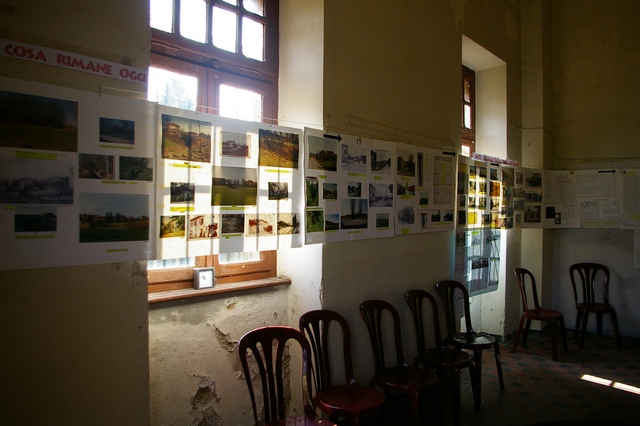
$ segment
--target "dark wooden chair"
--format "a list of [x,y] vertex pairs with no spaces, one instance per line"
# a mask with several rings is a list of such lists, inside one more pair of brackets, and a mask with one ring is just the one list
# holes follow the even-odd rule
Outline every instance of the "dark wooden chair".
[[[514,273],[519,284],[523,309],[512,351],[516,352],[520,337],[522,334],[522,347],[525,347],[528,334],[532,320],[536,320],[544,322],[549,322],[551,334],[552,354],[554,362],[558,360],[557,351],[557,337],[556,322],[558,323],[563,341],[564,350],[568,352],[564,318],[562,312],[557,311],[540,307],[535,279],[532,273],[528,270],[524,268],[515,268]],[[530,300],[528,296],[529,292],[532,295]],[[533,300],[533,307],[531,307],[531,300]],[[523,325],[525,325],[523,334]]]
[[[373,350],[375,373],[370,382],[370,386],[382,388],[386,393],[397,393],[407,395],[410,401],[411,409],[411,424],[415,426],[420,425],[420,399],[423,393],[429,389],[435,389],[436,405],[441,424],[443,425],[441,405],[439,399],[440,393],[437,387],[439,383],[435,374],[427,370],[410,366],[405,361],[402,343],[400,319],[397,310],[388,302],[381,300],[367,300],[360,305],[360,311],[367,328]],[[391,315],[393,331],[393,341],[395,348],[396,365],[388,366],[385,358],[384,344],[385,340],[384,335],[383,318],[386,311]]]
[[[444,341],[444,345],[450,345],[458,349],[467,349],[472,351],[475,365],[476,384],[475,401],[481,401],[482,354],[486,350],[493,349],[495,355],[496,365],[500,388],[505,389],[502,371],[499,342],[495,337],[487,333],[474,331],[471,318],[468,291],[464,285],[454,280],[441,280],[436,283],[436,289],[443,304],[447,335]],[[458,332],[457,322],[464,315],[466,332]],[[461,299],[463,312],[459,313],[455,309]]]
[[[428,291],[417,289],[405,291],[405,299],[410,308],[412,314],[416,339],[417,354],[414,360],[413,365],[435,370],[436,374],[441,381],[446,374],[452,378],[454,395],[454,417],[455,425],[461,425],[460,382],[460,371],[464,368],[469,368],[476,410],[480,408],[480,401],[475,397],[477,388],[474,362],[471,354],[462,350],[443,346],[442,342],[439,313],[436,300]],[[431,326],[436,347],[426,348],[426,334],[424,300],[429,300],[431,311]]]
[[[374,418],[382,413],[383,406],[385,399],[383,393],[358,383],[354,377],[352,360],[350,328],[345,318],[337,312],[329,310],[315,310],[304,313],[299,320],[299,327],[310,343],[312,350],[312,361],[314,377],[315,393],[312,399],[316,406],[322,411],[328,414],[332,420],[336,421],[340,418],[348,418],[350,426],[358,426],[365,418]],[[342,337],[343,363],[345,382],[340,384],[332,384],[332,372],[330,344],[330,326],[339,326]]]
[[[588,319],[588,315],[593,312],[596,316],[597,336],[602,338],[602,322],[603,314],[610,314],[614,332],[618,347],[622,347],[615,308],[610,304],[608,296],[609,289],[610,275],[609,269],[603,265],[595,263],[577,263],[570,266],[570,275],[573,288],[575,305],[577,312],[575,330],[575,334],[576,338],[580,329],[580,334],[579,347],[583,349]],[[599,287],[601,291],[597,291]]]
[[[311,386],[310,373],[310,358],[311,350],[309,344],[302,333],[295,329],[283,326],[259,327],[242,336],[238,343],[239,355],[248,387],[254,415],[255,425],[284,426],[330,426],[334,424],[317,416],[310,399]],[[304,414],[299,416],[286,416],[284,381],[283,360],[288,349],[288,341],[296,341],[300,346],[302,354],[302,374]],[[257,409],[256,391],[261,392],[264,407],[262,413]],[[258,372],[260,386],[254,386],[254,381],[252,375],[254,371]],[[249,367],[249,357],[253,358],[254,368]]]

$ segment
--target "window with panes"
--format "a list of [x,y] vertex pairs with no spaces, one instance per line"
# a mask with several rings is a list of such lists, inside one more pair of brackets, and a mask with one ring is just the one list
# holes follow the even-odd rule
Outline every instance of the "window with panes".
[[[274,123],[277,117],[278,46],[278,24],[279,6],[277,0],[150,0],[151,52],[151,65],[149,70],[148,99],[168,106],[246,120]],[[192,287],[193,267],[216,266],[216,280],[218,284],[276,276],[276,257],[274,252],[235,253],[149,262],[149,292],[166,291]]]
[[462,147],[462,155],[471,156],[475,151],[475,72],[467,67],[463,66],[462,71],[462,139],[461,143]]

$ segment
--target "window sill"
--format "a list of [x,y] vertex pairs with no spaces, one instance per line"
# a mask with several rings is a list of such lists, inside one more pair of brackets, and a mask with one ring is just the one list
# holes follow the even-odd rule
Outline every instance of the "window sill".
[[220,294],[243,291],[260,288],[287,285],[291,284],[291,278],[274,277],[269,278],[225,284],[216,285],[212,288],[208,289],[185,289],[162,292],[152,293],[148,294],[148,304],[156,303],[168,301]]

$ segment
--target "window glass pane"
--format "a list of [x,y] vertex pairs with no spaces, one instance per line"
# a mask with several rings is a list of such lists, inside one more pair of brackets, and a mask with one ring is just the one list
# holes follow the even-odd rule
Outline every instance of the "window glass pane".
[[150,26],[157,29],[167,32],[172,32],[173,30],[172,20],[173,16],[173,0],[150,0]]
[[464,80],[463,82],[464,86],[464,101],[467,102],[471,102],[470,91],[470,83],[468,80]]
[[224,2],[232,5],[237,6],[237,0],[221,0]]
[[195,111],[197,106],[198,81],[196,77],[177,73],[159,68],[149,67],[148,92],[148,100],[163,105],[175,107],[183,109]]
[[468,105],[464,105],[464,127],[470,129],[472,128],[471,119],[471,107]]
[[260,15],[260,16],[264,16],[264,0],[243,0],[243,6],[247,11]]
[[262,121],[262,95],[257,92],[238,88],[222,84],[220,87],[220,115],[226,117],[258,122]]
[[212,16],[212,42],[217,47],[232,52],[236,52],[237,17],[237,15],[233,12],[222,9],[214,6]]
[[147,263],[147,270],[173,269],[187,267],[191,267],[195,266],[195,257],[188,257],[186,258],[169,259],[159,260],[149,260]]
[[218,262],[221,264],[234,264],[241,263],[254,262],[261,261],[261,257],[259,252],[237,252],[235,253],[222,253],[218,255]]
[[470,147],[466,145],[462,145],[461,147],[462,151],[462,155],[468,157],[470,156]]
[[242,52],[246,57],[262,61],[264,60],[263,48],[264,44],[264,25],[248,18],[244,17],[243,19],[242,32]]
[[204,0],[180,0],[180,32],[183,37],[202,43],[206,42],[206,4]]

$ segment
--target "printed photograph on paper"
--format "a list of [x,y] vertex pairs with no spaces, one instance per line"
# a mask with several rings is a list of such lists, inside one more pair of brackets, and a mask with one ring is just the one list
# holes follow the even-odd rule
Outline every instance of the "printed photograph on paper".
[[268,200],[284,200],[288,199],[288,193],[289,195],[288,186],[288,182],[268,182]]
[[131,145],[135,145],[135,121],[129,120],[100,117],[99,120],[99,141],[102,142]]
[[113,155],[89,154],[80,153],[78,157],[78,178],[83,179],[115,180],[115,159]]
[[0,167],[0,204],[74,204],[74,166],[68,162],[60,161],[45,161],[35,160],[33,161],[16,161],[4,162]]
[[260,129],[259,132],[259,159],[258,157],[259,166],[298,169],[299,147],[299,134]]
[[338,196],[338,187],[337,183],[331,182],[324,182],[322,185],[322,199],[325,200],[337,200]]
[[390,223],[389,213],[377,213],[376,216],[375,226],[377,230],[389,229]]
[[221,155],[225,156],[246,158],[250,158],[251,146],[251,136],[247,134],[236,133],[223,131],[221,133]]
[[78,102],[10,92],[0,91],[0,147],[71,152],[78,152]]
[[317,177],[307,176],[305,180],[305,185],[306,207],[315,207],[319,206],[319,194],[318,181]]
[[144,181],[153,181],[153,165],[154,163],[153,158],[124,156],[120,156],[119,159],[119,180]]
[[210,239],[219,237],[219,215],[205,214],[194,215],[192,214],[188,216],[188,240]]
[[361,146],[355,145],[341,144],[341,171],[357,173],[366,173],[367,169],[367,149]]
[[337,171],[337,140],[333,139],[309,135],[307,139],[309,152],[307,162],[309,169],[332,171]]
[[392,164],[392,152],[388,150],[378,149],[371,149],[370,155],[371,157],[371,173],[391,174]]
[[173,215],[171,216],[160,216],[160,232],[159,237],[162,238],[185,237],[185,215]]
[[186,182],[170,182],[170,203],[193,203],[195,200],[195,184]]
[[389,184],[378,183],[374,184],[369,184],[369,207],[393,207],[393,190],[394,184]]
[[340,215],[336,213],[337,214],[326,214],[325,217],[325,232],[336,231],[340,230]]
[[14,232],[19,233],[49,233],[56,232],[57,228],[57,209],[53,206],[18,206],[15,208],[14,219]]
[[300,232],[300,221],[299,217],[297,213],[278,213],[277,232],[278,235],[299,234]]
[[165,114],[162,114],[162,142],[161,153],[163,159],[211,163],[211,148],[212,124],[208,122]]
[[306,210],[306,233],[323,232],[324,230],[324,215],[322,209],[316,210]]
[[404,176],[415,177],[415,162],[414,153],[411,151],[407,151],[402,149],[398,149],[397,154],[397,174],[400,176]]
[[217,166],[213,166],[212,173],[211,206],[234,206],[257,205],[257,170],[237,167]]
[[263,236],[271,236],[275,235],[275,214],[271,213],[263,213],[259,214],[246,214],[246,235],[250,237]]
[[351,198],[360,198],[362,195],[362,183],[357,181],[351,181],[347,183],[347,196]]
[[80,243],[134,241],[149,241],[149,195],[145,194],[86,193],[80,193],[79,198],[79,237]]
[[221,235],[241,234],[240,235],[244,234],[245,226],[245,214],[221,214]]
[[340,225],[340,229],[366,229],[368,226],[368,200],[364,199],[348,199],[341,199]]

